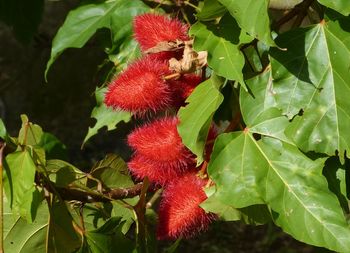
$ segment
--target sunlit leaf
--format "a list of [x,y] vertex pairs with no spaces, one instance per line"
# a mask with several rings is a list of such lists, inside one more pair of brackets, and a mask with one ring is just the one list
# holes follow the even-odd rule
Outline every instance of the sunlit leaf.
[[228,10],[230,13],[236,20],[241,28],[248,32],[250,35],[262,41],[266,44],[272,46],[276,46],[271,36],[270,26],[270,22],[268,14],[268,10],[269,0],[247,0],[243,1],[239,0],[219,0]]
[[223,82],[222,79],[214,75],[210,79],[198,85],[186,101],[188,104],[184,107],[180,108],[178,115],[180,122],[178,130],[183,142],[197,157],[197,164],[200,164],[203,160],[203,155],[206,140],[213,115],[223,101],[223,97],[219,90],[219,89]]
[[228,79],[238,81],[241,85],[245,85],[242,71],[244,64],[244,57],[239,48],[240,41],[239,38],[241,31],[234,19],[228,15],[226,15],[221,19],[219,24],[197,22],[191,27],[190,34],[194,36],[194,48],[198,51],[208,51],[208,64],[215,72],[215,73]]
[[350,99],[350,77],[349,73],[350,59],[350,44],[345,42],[350,39],[350,34],[343,29],[350,29],[349,17],[338,21],[328,21],[308,28],[304,28],[283,34],[280,38],[280,45],[289,48],[287,52],[273,50],[272,54],[273,58],[272,67],[274,79],[274,92],[279,105],[290,118],[302,109],[304,114],[294,119],[288,133],[303,151],[314,151],[331,155],[338,151],[343,158],[344,152],[350,150],[350,136],[348,123],[350,119]]

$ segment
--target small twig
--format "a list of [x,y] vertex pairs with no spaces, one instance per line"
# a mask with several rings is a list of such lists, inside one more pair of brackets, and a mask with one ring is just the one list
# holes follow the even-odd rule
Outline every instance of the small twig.
[[168,80],[175,79],[179,78],[181,75],[180,73],[174,73],[166,76],[164,76],[164,80]]
[[162,193],[162,188],[161,188],[157,190],[151,198],[146,204],[146,208],[148,209],[152,207],[152,206],[157,200],[161,195]]
[[197,6],[193,4],[189,1],[185,1],[183,2],[186,6],[187,5],[197,10],[199,10],[201,9]]
[[131,198],[136,196],[140,194],[143,186],[143,183],[138,183],[132,187],[126,188],[111,189],[110,191],[103,193],[106,195],[110,198],[114,200],[127,198]]
[[3,243],[3,164],[2,160],[3,160],[4,149],[6,145],[6,143],[2,142],[0,142],[0,181],[1,179],[0,188],[0,227],[0,253],[2,253],[4,252]]

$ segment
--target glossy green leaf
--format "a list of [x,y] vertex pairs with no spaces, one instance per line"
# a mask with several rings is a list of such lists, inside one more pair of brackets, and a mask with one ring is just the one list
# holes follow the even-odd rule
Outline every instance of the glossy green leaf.
[[348,16],[350,13],[350,2],[347,0],[319,0],[317,1],[324,5],[339,12],[343,15]]
[[[278,106],[291,116],[303,108],[303,115],[295,117],[287,133],[303,151],[314,151],[331,155],[338,151],[342,158],[345,151],[350,150],[350,136],[348,123],[350,118],[350,99],[350,77],[349,73],[350,59],[350,44],[346,42],[350,40],[350,35],[346,30],[350,29],[349,17],[338,21],[328,21],[312,27],[298,30],[281,35],[281,40],[288,49],[288,53],[273,51],[275,61],[272,65],[275,80],[274,91],[279,100]],[[305,48],[301,45],[305,40]],[[297,37],[295,32],[299,31]],[[293,110],[287,109],[293,107]]]
[[[99,28],[108,28],[113,29],[114,37],[130,34],[130,24],[125,26],[125,22],[131,19],[133,15],[148,10],[143,3],[139,1],[112,0],[110,1],[105,1],[97,3],[83,5],[72,11],[68,15],[64,23],[57,33],[53,41],[50,60],[48,61],[45,73],[45,77],[49,69],[52,64],[62,52],[68,48],[81,48],[95,33]],[[112,18],[119,22],[113,22],[113,26],[111,26],[112,22]]]
[[270,26],[270,22],[268,14],[268,10],[269,0],[247,0],[243,1],[239,0],[219,0],[228,10],[230,13],[236,20],[241,28],[248,32],[250,35],[262,41],[266,44],[272,46],[276,46],[271,36]]
[[97,105],[93,110],[91,114],[91,117],[96,119],[96,123],[93,127],[89,127],[88,132],[83,142],[83,145],[93,136],[97,134],[99,129],[106,127],[108,131],[116,129],[116,125],[122,121],[126,122],[130,121],[131,117],[131,113],[124,111],[117,111],[111,108],[109,108],[103,103],[104,97],[104,93],[106,92],[106,88],[97,88],[95,92]]
[[200,164],[203,160],[203,155],[206,140],[213,115],[223,101],[223,97],[219,90],[220,86],[223,84],[223,80],[213,74],[211,78],[197,86],[190,96],[186,101],[188,103],[185,107],[181,107],[178,113],[180,123],[178,127],[178,131],[184,144],[197,156],[197,164]]
[[204,3],[199,13],[196,14],[197,19],[201,21],[204,21],[213,20],[224,15],[227,11],[227,9],[217,0],[204,0]]
[[198,22],[193,25],[190,30],[190,34],[194,36],[194,49],[198,51],[208,51],[208,64],[215,72],[215,73],[228,79],[238,81],[241,85],[245,85],[242,71],[244,64],[244,57],[239,48],[240,43],[239,39],[241,31],[234,19],[230,15],[226,15],[221,19],[219,24]]
[[38,203],[40,203],[40,199],[37,191],[34,185],[34,181],[36,169],[36,167],[30,154],[27,150],[13,152],[5,157],[8,168],[6,171],[6,178],[10,181],[11,189],[11,193],[7,193],[7,196],[12,196],[12,199],[10,201],[15,214],[19,213],[23,217],[25,217],[30,223],[35,218],[36,210]]
[[134,185],[129,172],[127,165],[124,160],[120,157],[114,154],[107,154],[107,156],[96,164],[90,173],[94,177],[100,180],[105,187],[112,188],[117,188],[130,187]]
[[224,203],[238,207],[244,207],[256,204],[265,203],[275,212],[274,219],[276,224],[282,227],[284,231],[301,241],[318,246],[325,247],[337,251],[346,252],[350,250],[350,231],[338,201],[334,194],[328,190],[327,182],[322,174],[324,159],[314,161],[308,158],[295,147],[270,137],[265,137],[256,142],[251,132],[247,131],[220,135],[215,144],[208,170],[217,187],[217,191],[214,195]]

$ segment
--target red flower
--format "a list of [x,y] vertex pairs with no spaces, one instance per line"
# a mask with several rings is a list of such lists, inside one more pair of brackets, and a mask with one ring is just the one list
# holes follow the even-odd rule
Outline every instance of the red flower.
[[185,172],[182,170],[167,166],[159,166],[159,164],[152,161],[143,157],[142,155],[136,154],[131,160],[128,164],[129,169],[135,177],[141,180],[147,176],[150,182],[161,185],[165,185],[170,181],[180,176]]
[[175,19],[171,19],[165,16],[153,14],[149,14],[138,15],[134,20],[134,31],[136,40],[138,41],[143,51],[151,48],[156,46],[159,42],[163,42],[180,40],[184,41],[189,39],[188,34],[187,36],[188,26]]
[[180,237],[188,238],[193,236],[198,233],[207,229],[211,221],[215,219],[215,215],[210,213],[206,213],[199,205],[207,198],[203,188],[206,182],[206,181],[199,178],[194,174],[190,173],[171,182],[165,187],[159,209],[159,222],[157,232],[158,239],[176,239]]
[[167,83],[163,79],[164,76],[170,73],[168,66],[164,61],[160,61],[149,57],[145,57],[133,63],[122,73],[110,83],[108,90],[105,96],[105,103],[107,106],[111,106],[115,108],[119,108],[126,111],[130,111],[137,114],[144,114],[147,110],[158,111],[167,108],[171,103],[171,94]]
[[172,93],[173,106],[177,107],[184,106],[184,103],[188,96],[189,97],[195,88],[200,83],[201,83],[202,79],[199,75],[193,74],[186,74],[177,80],[171,80],[167,81],[169,82],[170,89]]
[[178,119],[174,117],[175,118],[162,118],[134,130],[128,137],[128,144],[134,149],[136,153],[151,161],[159,167],[171,167],[177,169],[185,168],[189,165],[194,163],[194,156],[183,144],[180,136],[177,130]]

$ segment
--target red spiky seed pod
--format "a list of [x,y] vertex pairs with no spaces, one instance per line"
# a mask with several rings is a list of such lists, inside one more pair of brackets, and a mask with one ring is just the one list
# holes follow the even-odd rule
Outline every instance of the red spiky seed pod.
[[139,154],[135,154],[132,158],[128,164],[128,168],[135,177],[141,180],[147,176],[150,182],[155,184],[164,186],[170,181],[184,174],[186,170],[182,169],[177,169],[172,167],[166,166],[159,166],[159,162],[154,162],[146,158]]
[[189,39],[187,34],[188,30],[188,26],[182,23],[176,19],[171,19],[165,16],[161,15],[147,13],[135,17],[133,24],[134,28],[135,38],[139,43],[143,51],[147,51],[146,50],[156,46],[160,42],[174,41],[178,40],[185,41]]
[[215,215],[210,213],[206,213],[199,205],[207,198],[203,188],[207,182],[199,178],[193,173],[189,173],[169,183],[164,189],[159,209],[159,221],[157,231],[157,235],[158,239],[176,239],[180,237],[187,238],[191,237],[202,231],[206,230],[211,222],[215,219]]
[[183,144],[180,136],[177,130],[177,125],[180,121],[175,117],[169,117],[167,118],[162,118],[135,129],[128,137],[128,144],[136,151],[134,152],[141,155],[146,159],[150,160],[159,167],[171,167],[175,169],[180,169],[185,168],[195,163],[194,156]]
[[171,103],[171,94],[168,85],[163,77],[170,73],[168,66],[164,61],[160,61],[156,59],[148,57],[140,59],[129,65],[127,69],[118,76],[111,82],[105,95],[105,104],[114,108],[132,112],[136,114],[143,114],[149,110],[156,112],[167,108]]
[[185,105],[185,101],[191,94],[195,88],[199,84],[202,82],[202,77],[196,74],[185,74],[178,79],[176,80],[168,80],[169,84],[172,95],[173,106],[176,107],[184,106]]

